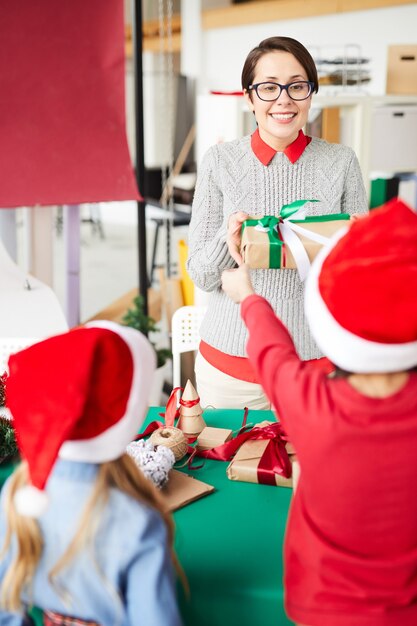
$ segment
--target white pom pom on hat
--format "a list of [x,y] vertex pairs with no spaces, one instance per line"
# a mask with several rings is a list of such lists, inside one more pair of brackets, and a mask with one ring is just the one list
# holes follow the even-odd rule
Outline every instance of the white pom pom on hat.
[[377,209],[373,209],[369,215],[354,222],[346,233],[335,237],[329,246],[323,248],[313,263],[306,285],[305,310],[312,334],[320,349],[335,365],[350,372],[365,373],[396,372],[409,369],[417,364],[417,214],[400,200],[395,199]]
[[58,456],[73,461],[100,463],[113,460],[122,455],[142,424],[148,407],[148,399],[156,363],[155,352],[147,338],[134,329],[106,321],[99,321],[37,343],[9,358],[8,405],[12,415],[21,456],[27,461],[31,485],[19,489],[15,495],[16,510],[22,515],[39,517],[46,509],[48,499],[44,489],[49,475]]
[[26,485],[26,486],[19,488],[14,495],[14,503],[18,513],[23,516],[39,518],[43,515],[47,508],[49,500],[46,492],[32,485]]

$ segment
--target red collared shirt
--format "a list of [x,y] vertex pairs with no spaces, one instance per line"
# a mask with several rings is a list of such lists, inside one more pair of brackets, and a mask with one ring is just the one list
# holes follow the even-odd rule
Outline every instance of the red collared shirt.
[[[257,128],[251,137],[251,146],[254,153],[261,163],[267,167],[277,152],[277,151],[266,143],[263,140],[260,136],[258,128]],[[300,158],[308,144],[311,142],[311,137],[305,136],[301,129],[298,135],[294,142],[285,148],[284,153],[293,164]]]

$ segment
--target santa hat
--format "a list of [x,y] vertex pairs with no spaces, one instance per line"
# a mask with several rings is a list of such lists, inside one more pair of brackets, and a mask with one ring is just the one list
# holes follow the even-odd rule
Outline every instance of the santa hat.
[[305,301],[306,313],[313,336],[322,352],[341,369],[357,373],[376,373],[402,371],[417,365],[417,214],[400,200],[396,199],[373,211],[367,217],[356,220],[349,229],[345,230],[333,239],[329,246],[322,249],[313,264],[307,280]]
[[97,321],[75,330],[46,339],[10,357],[7,393],[7,402],[12,414],[19,448],[28,465],[31,484],[18,490],[15,497],[16,508],[20,514],[38,518],[47,507],[47,496],[43,489],[57,457],[74,461],[100,463],[113,460],[121,456],[143,422],[148,406],[148,398],[156,363],[155,353],[147,338],[132,328],[105,321]]

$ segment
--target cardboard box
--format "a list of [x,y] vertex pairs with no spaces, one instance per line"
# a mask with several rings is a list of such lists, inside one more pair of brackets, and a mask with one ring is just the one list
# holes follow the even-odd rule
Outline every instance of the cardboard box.
[[394,45],[388,46],[387,79],[387,94],[412,95],[417,94],[417,45]]
[[[257,229],[257,225],[261,217],[250,217],[245,223],[245,227],[242,232],[241,247],[241,253],[244,261],[251,269],[266,269],[270,268],[291,269],[296,269],[296,262],[288,246],[278,237],[271,238],[268,232],[263,232]],[[306,230],[326,237],[330,237],[339,230],[346,227],[349,218],[348,214],[345,219],[335,219],[336,216],[311,216],[303,220],[294,220],[294,223]],[[322,245],[299,233],[296,233],[303,245],[311,262],[317,255]]]
[[285,445],[286,450],[289,455],[295,455],[295,451],[294,447],[291,442],[287,442]]
[[[259,483],[258,476],[258,468],[260,460],[266,448],[269,444],[271,440],[248,440],[239,449],[230,463],[227,469],[227,477],[232,480],[255,483]],[[292,478],[287,478],[275,473],[275,481],[277,486],[293,487]]]
[[[227,469],[227,475],[230,480],[233,480],[246,482],[259,483],[258,476],[258,469],[259,463],[270,441],[268,438],[263,440],[248,440],[239,448]],[[275,473],[275,482],[277,486],[293,487],[292,477],[287,478]],[[273,423],[266,420],[254,425],[261,428]],[[289,450],[293,450],[292,445],[288,442],[284,445],[288,454]],[[289,456],[290,461],[295,460],[295,456]]]
[[233,431],[229,429],[221,428],[208,427],[206,426],[199,435],[197,439],[197,446],[199,450],[209,450],[225,443],[231,439],[233,434]]

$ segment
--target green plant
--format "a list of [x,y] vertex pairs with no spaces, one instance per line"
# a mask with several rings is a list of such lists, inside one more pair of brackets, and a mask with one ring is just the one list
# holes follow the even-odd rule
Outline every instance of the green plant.
[[[132,307],[128,309],[122,320],[123,324],[139,331],[148,336],[149,334],[158,330],[156,321],[144,312],[144,304],[143,297],[140,295],[134,298]],[[157,368],[162,367],[172,355],[171,351],[166,348],[156,348],[155,344],[151,341],[156,353],[157,359]]]
[[15,437],[14,429],[10,421],[6,418],[0,416],[0,462],[8,460],[13,458],[18,455],[18,449]]

